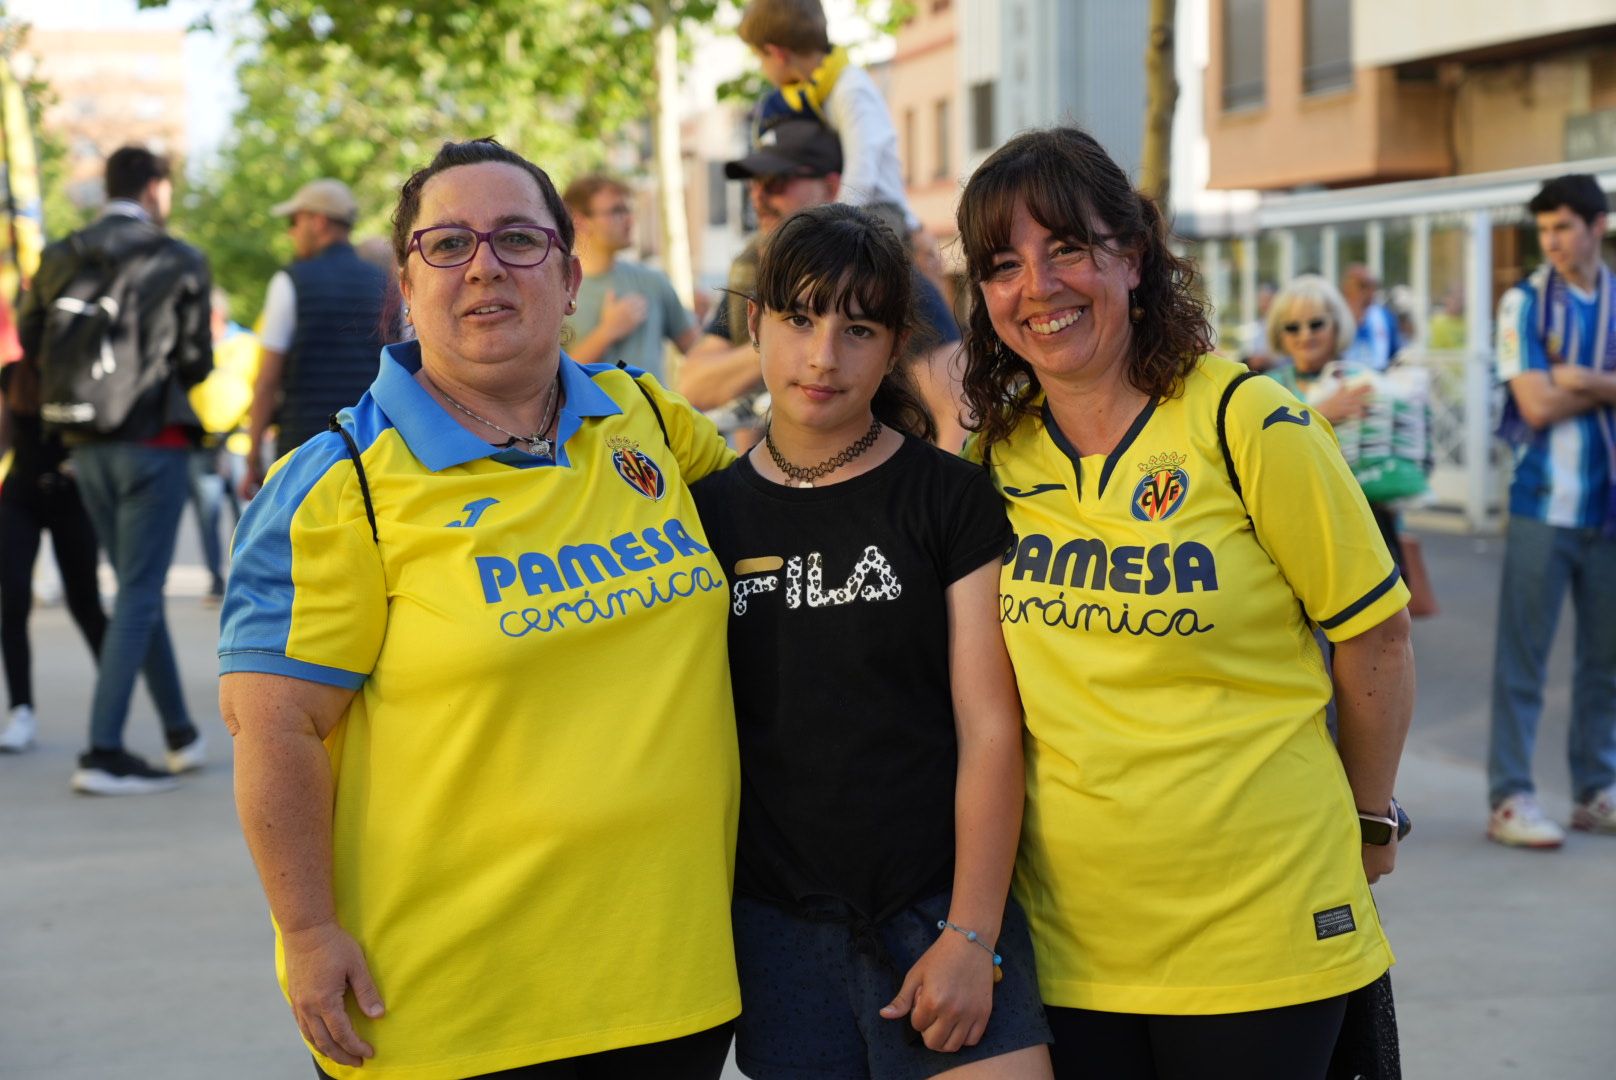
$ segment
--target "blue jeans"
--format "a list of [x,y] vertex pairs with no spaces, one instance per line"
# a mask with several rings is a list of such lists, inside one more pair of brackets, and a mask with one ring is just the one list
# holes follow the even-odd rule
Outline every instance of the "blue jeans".
[[1550,526],[1534,519],[1511,516],[1507,531],[1496,646],[1488,768],[1490,800],[1494,806],[1513,794],[1535,791],[1530,766],[1542,708],[1546,665],[1563,597],[1570,590],[1576,618],[1572,708],[1568,753],[1574,798],[1583,802],[1616,781],[1616,539],[1600,536],[1598,530]]
[[216,596],[222,596],[224,583],[222,568],[223,555],[220,534],[224,507],[228,505],[234,518],[239,522],[241,509],[236,492],[238,481],[233,462],[241,460],[219,446],[192,450],[189,461],[190,502],[196,515],[204,560],[210,576],[210,592]]
[[96,443],[74,447],[72,456],[81,496],[117,578],[117,596],[103,642],[99,671],[91,707],[90,748],[110,751],[123,748],[123,731],[137,674],[143,672],[170,746],[183,745],[196,733],[186,708],[175,655],[164,617],[163,589],[188,491],[188,450],[150,447],[127,443]]

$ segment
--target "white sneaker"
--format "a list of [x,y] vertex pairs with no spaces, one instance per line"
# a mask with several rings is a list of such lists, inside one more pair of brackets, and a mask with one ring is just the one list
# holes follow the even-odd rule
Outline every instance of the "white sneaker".
[[1616,834],[1616,785],[1595,794],[1587,801],[1577,804],[1573,809],[1571,820],[1572,828],[1585,831]]
[[104,751],[92,750],[81,755],[71,781],[72,788],[78,792],[91,795],[137,795],[175,790],[180,782],[170,774],[152,768],[143,760],[124,751]]
[[205,737],[198,731],[196,736],[191,742],[180,748],[167,750],[165,756],[166,765],[171,774],[176,775],[201,769],[207,762]]
[[8,723],[3,733],[0,733],[0,753],[20,753],[30,748],[34,743],[37,726],[37,721],[30,705],[17,705],[10,711]]
[[1546,816],[1533,795],[1525,792],[1508,797],[1494,809],[1489,820],[1487,835],[1490,840],[1509,846],[1542,849],[1557,849],[1564,843],[1564,833],[1560,826]]

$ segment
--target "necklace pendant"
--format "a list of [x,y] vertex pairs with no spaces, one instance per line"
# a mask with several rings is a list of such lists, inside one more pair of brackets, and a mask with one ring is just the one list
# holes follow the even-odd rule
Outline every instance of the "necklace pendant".
[[797,488],[810,489],[814,487],[813,481],[804,479],[797,481],[795,485]]
[[535,439],[529,441],[529,453],[534,456],[543,457],[549,457],[552,453],[552,446],[549,440],[545,439]]

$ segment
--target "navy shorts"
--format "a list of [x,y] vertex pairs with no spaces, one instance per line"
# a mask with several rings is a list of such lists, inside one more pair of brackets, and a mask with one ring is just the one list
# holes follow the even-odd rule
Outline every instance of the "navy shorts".
[[885,1020],[878,1012],[898,994],[905,973],[938,938],[937,922],[949,913],[949,891],[918,903],[861,933],[843,905],[828,903],[811,917],[797,916],[776,905],[739,896],[734,903],[733,921],[743,1012],[736,1022],[736,1058],[742,1073],[760,1080],[919,1080],[970,1063],[1053,1041],[1038,991],[1032,947],[1025,916],[1012,899],[1007,904],[997,950],[1003,959],[1003,979],[994,986],[993,1011],[981,1042],[951,1054],[928,1049],[907,1019]]

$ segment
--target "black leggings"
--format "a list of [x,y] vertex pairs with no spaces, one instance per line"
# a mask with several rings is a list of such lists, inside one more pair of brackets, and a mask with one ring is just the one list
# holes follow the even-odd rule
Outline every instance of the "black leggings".
[[1324,1080],[1342,1024],[1347,1000],[1346,996],[1254,1012],[1192,1016],[1127,1014],[1045,1006],[1055,1041],[1050,1051],[1057,1080]]
[[[693,1080],[718,1080],[726,1063],[734,1025],[730,1022],[711,1029],[675,1039],[510,1069],[480,1076],[505,1080]],[[316,1075],[323,1080],[332,1079],[316,1064]]]
[[40,491],[0,498],[0,645],[11,706],[32,705],[31,652],[27,626],[32,606],[32,575],[43,531],[49,530],[67,605],[92,653],[98,656],[107,621],[101,603],[97,578],[97,544],[92,524],[73,484],[52,474],[53,485]]

